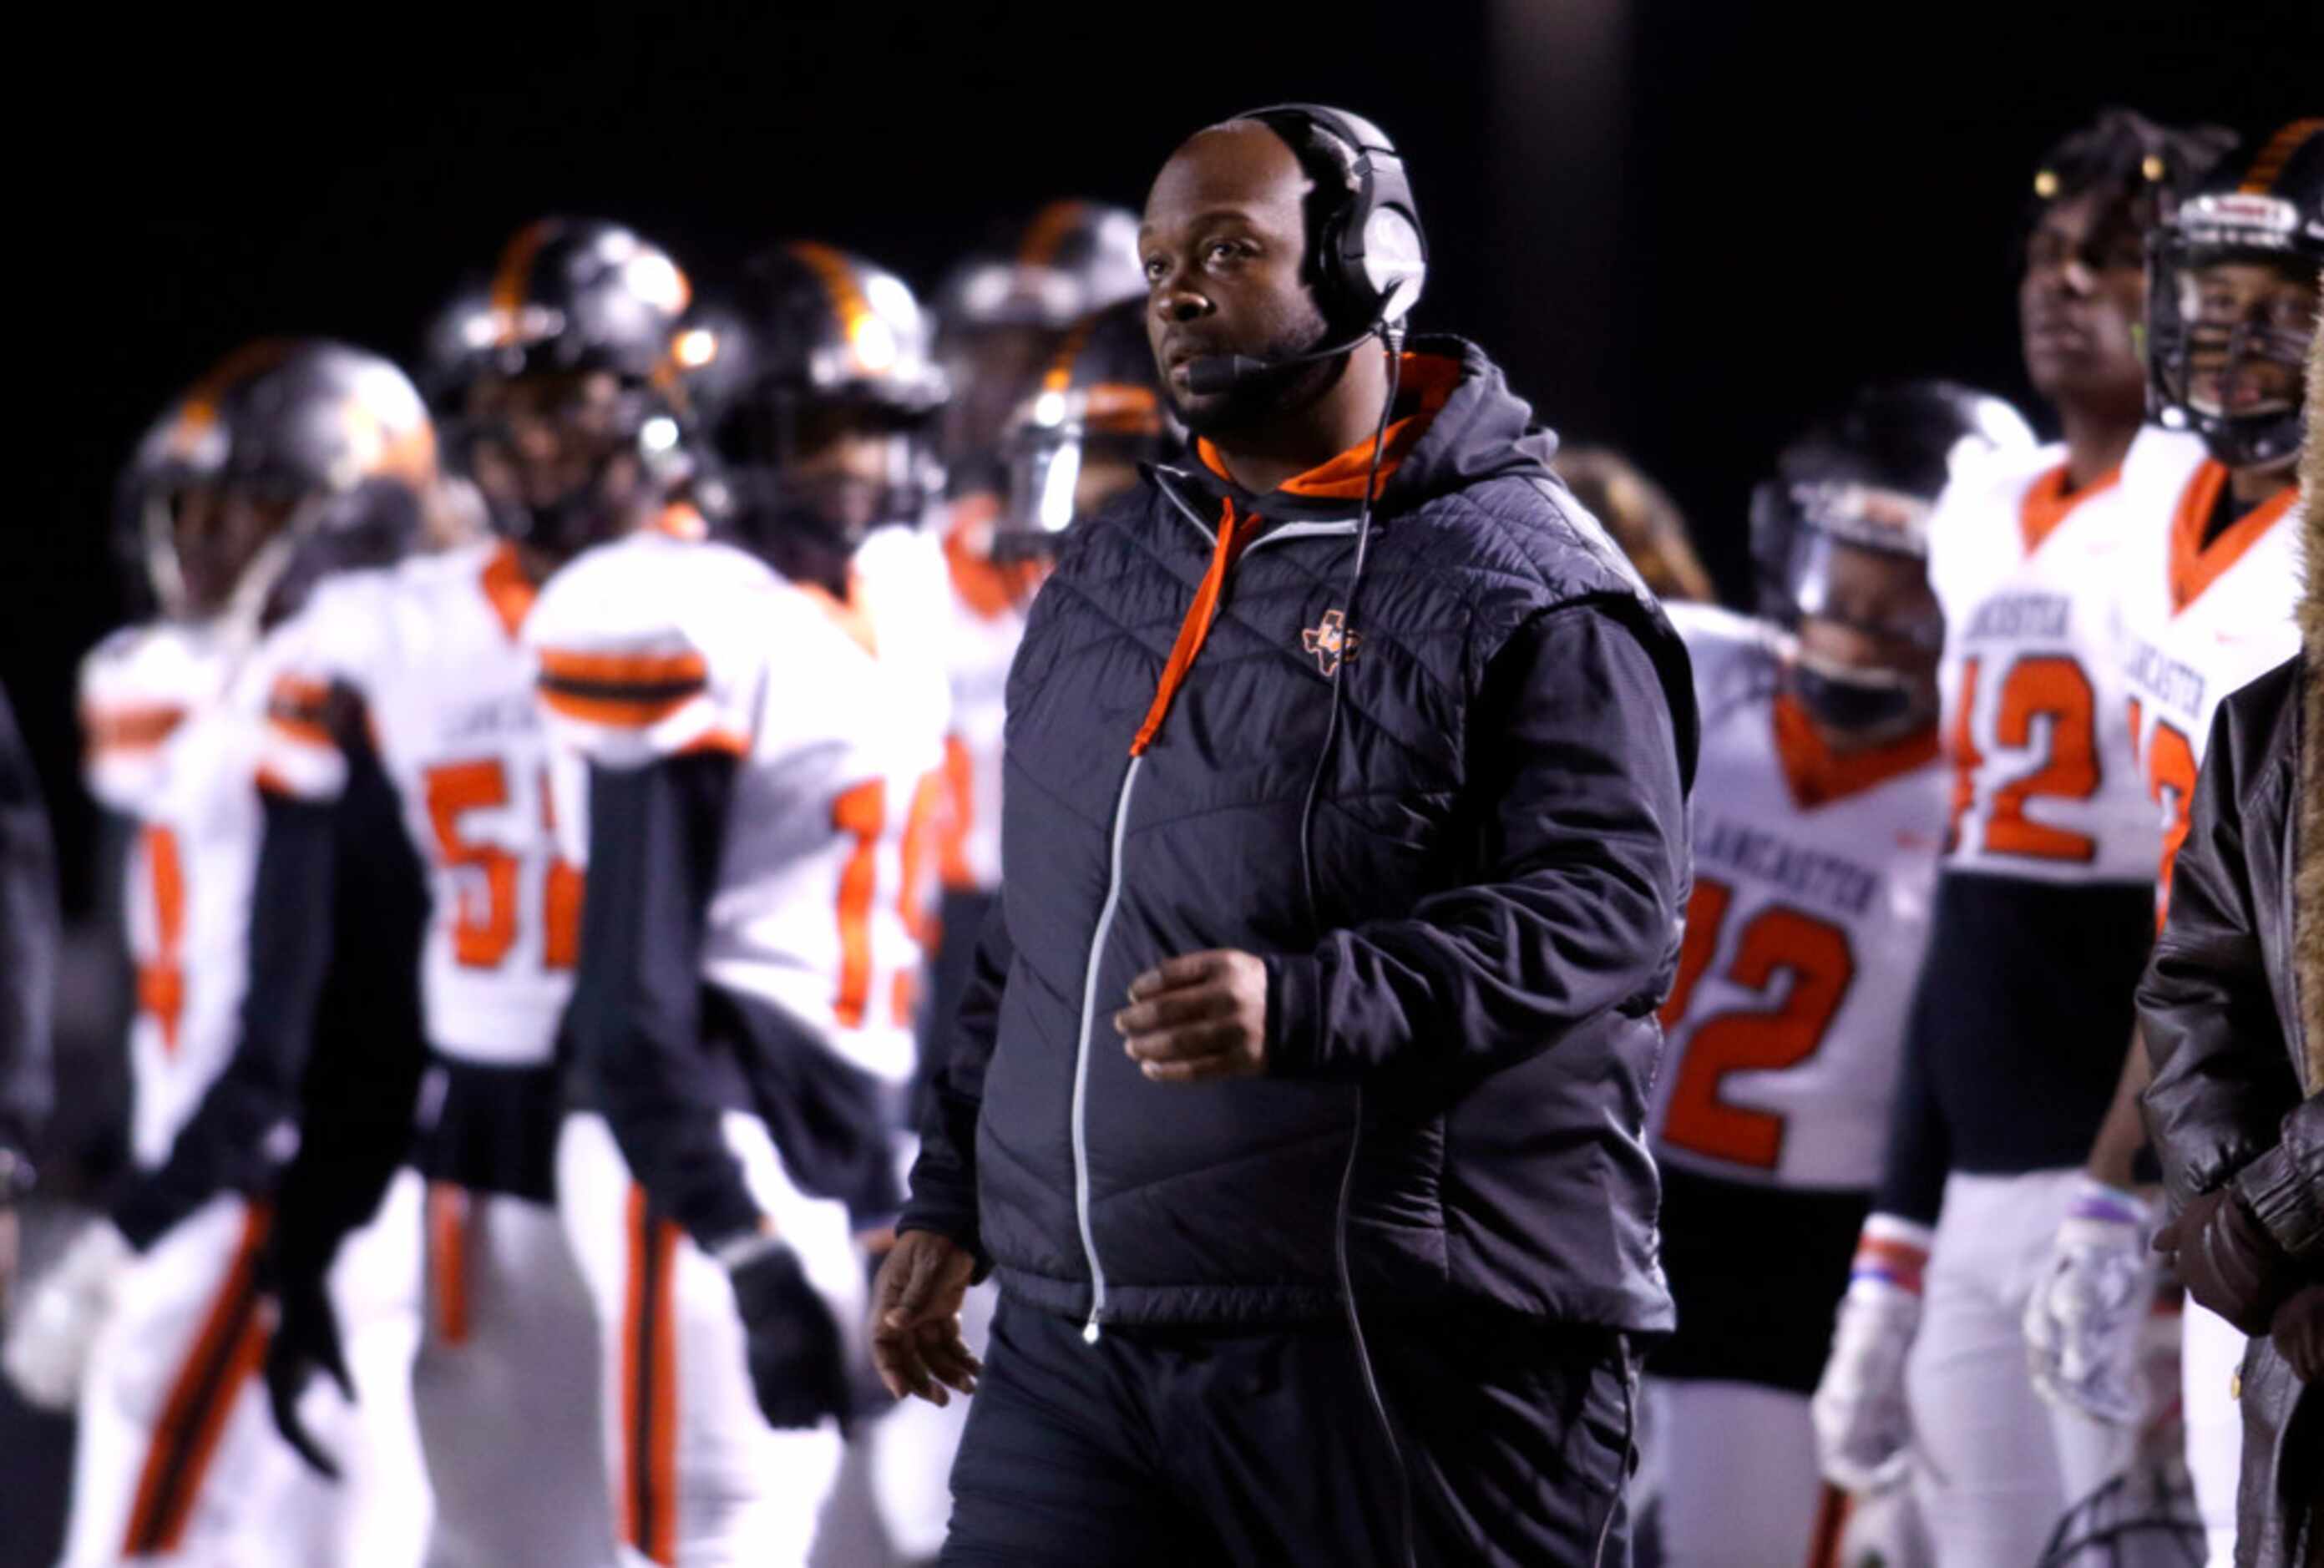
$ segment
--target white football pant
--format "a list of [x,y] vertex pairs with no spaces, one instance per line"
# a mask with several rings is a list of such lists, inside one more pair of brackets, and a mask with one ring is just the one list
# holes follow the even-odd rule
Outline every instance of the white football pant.
[[[838,1477],[844,1445],[835,1419],[809,1430],[776,1431],[761,1416],[748,1371],[746,1336],[724,1269],[672,1222],[652,1216],[604,1117],[582,1112],[567,1118],[557,1153],[560,1210],[597,1314],[603,1408],[601,1486],[609,1480],[624,1562],[684,1568],[791,1568],[807,1563],[823,1509]],[[844,1204],[806,1196],[790,1182],[763,1122],[742,1112],[728,1112],[723,1130],[754,1197],[835,1315],[844,1341],[860,1346],[867,1287]]]
[[2059,1170],[2004,1176],[1955,1173],[1948,1177],[1927,1268],[1922,1320],[1906,1366],[1907,1395],[1914,1432],[1911,1474],[1920,1514],[1943,1568],[2026,1568],[2037,1563],[2066,1511],[2127,1467],[2136,1434],[2047,1404],[2032,1387],[2022,1322],[2029,1295],[2046,1268],[2054,1235],[2071,1202],[2080,1172]]
[[2248,1341],[2234,1325],[2190,1298],[2184,1305],[2181,1363],[2182,1404],[2187,1462],[2207,1538],[2207,1562],[2210,1568],[2231,1568],[2234,1560],[2236,1502],[2243,1435],[2242,1416],[2235,1389]]
[[[618,1560],[596,1440],[600,1424],[593,1312],[554,1208],[522,1198],[433,1182],[425,1185],[426,1328],[413,1376],[413,1399],[438,1514],[429,1568],[608,1568]],[[397,1178],[419,1193],[423,1178],[408,1170]]]
[[416,1568],[431,1514],[410,1397],[411,1363],[420,1332],[415,1290],[419,1235],[416,1190],[391,1191],[373,1222],[347,1237],[327,1278],[357,1402],[352,1407],[326,1377],[312,1380],[300,1400],[307,1425],[343,1470],[337,1486],[309,1470],[274,1428],[261,1375],[270,1324],[256,1275],[269,1211],[236,1194],[219,1195],[162,1236],[131,1263],[92,1352],[78,1408],[78,1435],[63,1568],[161,1561],[189,1568]]

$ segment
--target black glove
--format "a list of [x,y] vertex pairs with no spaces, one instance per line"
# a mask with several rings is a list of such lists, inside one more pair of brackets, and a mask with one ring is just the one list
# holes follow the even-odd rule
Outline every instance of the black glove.
[[298,1413],[298,1401],[310,1377],[318,1370],[330,1377],[351,1404],[356,1396],[346,1367],[335,1313],[320,1278],[278,1280],[276,1284],[277,1321],[268,1346],[263,1375],[273,1420],[284,1439],[310,1468],[335,1482],[341,1477],[335,1459],[307,1431]]
[[2155,1235],[2154,1249],[2168,1254],[2181,1282],[2196,1300],[2250,1336],[2267,1334],[2274,1310],[2299,1284],[2289,1258],[2230,1185],[2191,1199],[2179,1216]]
[[2306,1287],[2286,1300],[2274,1314],[2271,1333],[2275,1348],[2302,1381],[2313,1383],[2324,1375],[2324,1284]]
[[769,1425],[779,1429],[812,1427],[826,1416],[843,1415],[847,1406],[846,1377],[838,1327],[829,1309],[807,1279],[793,1249],[775,1242],[729,1268],[730,1278],[747,1337],[748,1364],[757,1402]]

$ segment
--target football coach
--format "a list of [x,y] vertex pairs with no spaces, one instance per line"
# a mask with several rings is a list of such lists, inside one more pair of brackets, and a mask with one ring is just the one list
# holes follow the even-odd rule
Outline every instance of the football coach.
[[[873,1351],[890,1390],[941,1402],[973,1391],[944,1563],[964,1564],[1583,1563],[1628,1560],[1623,1486],[1633,1431],[1635,1343],[1673,1322],[1655,1250],[1656,1178],[1642,1137],[1689,881],[1685,804],[1697,731],[1683,649],[1616,549],[1550,472],[1553,442],[1479,349],[1453,337],[1402,340],[1425,254],[1404,169],[1385,135],[1355,115],[1303,104],[1258,110],[1194,134],[1153,181],[1140,230],[1152,349],[1195,453],[1076,524],[1035,606],[1008,685],[1002,901],[979,937],[975,977],[951,1033],[898,1242],[874,1288]],[[967,1352],[955,1324],[964,1286],[989,1268],[1002,1286],[987,1365]]]

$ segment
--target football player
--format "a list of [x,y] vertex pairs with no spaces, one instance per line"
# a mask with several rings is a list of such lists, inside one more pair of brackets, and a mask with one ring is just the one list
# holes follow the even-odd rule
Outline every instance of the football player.
[[[317,1075],[363,1076],[411,1024],[417,872],[321,840],[318,858],[343,861],[347,882],[337,906],[290,905],[281,857],[261,852],[260,732],[275,653],[260,637],[339,571],[395,559],[418,541],[438,497],[437,437],[414,387],[386,360],[324,340],[270,340],[238,350],[180,398],[143,441],[122,486],[123,539],[158,604],[157,615],[107,637],[84,662],[81,694],[88,783],[121,849],[121,903],[136,989],[129,1037],[134,1176],[108,1219],[90,1225],[34,1294],[10,1338],[7,1370],[36,1404],[78,1407],[79,1431],[64,1563],[73,1567],[152,1558],[219,1564],[418,1563],[429,1515],[408,1393],[416,1330],[406,1282],[417,1261],[417,1208],[392,1206],[341,1250],[325,1288],[346,1328],[340,1379],[353,1407],[319,1393],[309,1414],[342,1457],[343,1486],[309,1473],[269,1423],[254,1374],[267,1341],[261,1262],[281,1193],[294,1204],[312,1175],[312,1153],[281,1174],[300,1103],[297,1078],[250,1085],[227,1072],[239,1038],[276,1025],[257,1005],[250,960],[285,923],[340,920],[366,936],[327,977],[316,1017],[334,1043]],[[393,1124],[358,1115],[308,1130],[321,1141],[395,1142]],[[359,789],[355,816],[377,822],[381,795]]]
[[1875,1489],[1910,1464],[1914,1492],[1941,1562],[2017,1565],[2035,1561],[2066,1508],[2116,1474],[2127,1456],[2128,1434],[2039,1401],[2028,1374],[2019,1320],[2059,1222],[2080,1205],[2115,1200],[2084,1189],[2080,1169],[2113,1093],[2130,1028],[2130,998],[2151,934],[2154,814],[2131,764],[2126,701],[2112,636],[2113,585],[2150,525],[2131,499],[2130,470],[2191,472],[2202,451],[2189,437],[2142,430],[2144,369],[2135,341],[2144,306],[2143,237],[2216,155],[2215,138],[2163,130],[2126,111],[2110,111],[2054,149],[2038,169],[2018,290],[2021,342],[2030,379],[2063,425],[2063,442],[1983,464],[1951,484],[1931,523],[1931,576],[1949,632],[1941,676],[1952,791],[1927,957],[1905,1029],[1905,1061],[1886,1173],[1865,1229],[1814,1410],[1826,1476],[1851,1491]]
[[686,1565],[805,1563],[841,1460],[846,1330],[857,1321],[866,1278],[851,1230],[894,1213],[896,1102],[908,1082],[947,687],[933,636],[943,621],[942,573],[922,568],[913,530],[927,504],[923,435],[944,397],[914,297],[892,274],[819,244],[793,244],[760,257],[702,357],[717,369],[709,429],[731,517],[724,540],[642,534],[585,553],[549,583],[526,634],[538,651],[540,696],[560,747],[586,774],[558,821],[592,879],[573,1019],[576,1104],[558,1148],[565,1222],[604,1329],[601,1361],[619,1529],[637,1558]]
[[[267,764],[285,812],[329,816],[354,757],[372,750],[395,788],[405,831],[429,867],[434,902],[421,968],[429,1070],[419,1098],[413,1166],[395,1185],[425,1188],[427,1330],[415,1371],[415,1400],[439,1512],[430,1561],[449,1564],[610,1564],[616,1553],[600,1453],[594,1316],[554,1210],[554,1141],[563,1098],[557,1043],[578,951],[582,875],[556,848],[547,750],[521,637],[540,582],[583,547],[651,523],[685,473],[686,451],[669,355],[689,284],[667,253],[613,224],[548,218],[521,230],[501,254],[489,293],[493,327],[468,365],[455,430],[460,456],[486,504],[493,537],[461,549],[335,582],[280,634],[286,653],[272,700]],[[288,1311],[269,1375],[289,1388],[330,1359],[327,1319]]]
[[[2228,167],[2186,200],[2150,242],[2147,340],[2149,412],[2165,428],[2196,432],[2208,456],[2195,469],[2125,474],[2147,510],[2168,525],[2146,530],[2120,581],[2121,652],[2133,750],[2147,793],[2163,812],[2156,922],[2168,906],[2172,859],[2185,836],[2197,770],[2220,701],[2295,651],[2299,544],[2292,508],[2303,402],[2303,364],[2318,313],[2318,267],[2324,263],[2324,119],[2288,125],[2246,164]],[[2135,1101],[2147,1079],[2145,1053],[2134,1047],[2116,1108],[2092,1154],[2090,1179],[2111,1187],[2121,1214],[2078,1213],[2061,1229],[2047,1281],[2030,1306],[2026,1326],[2037,1379],[2059,1398],[2108,1419],[2126,1420],[2143,1402],[2135,1374],[2139,1322],[2151,1286],[2149,1205],[2129,1191],[2132,1154],[2144,1139]],[[2187,1303],[2181,1364],[2188,1457],[2215,1564],[2231,1558],[2241,1425],[2229,1388],[2243,1353],[2243,1336],[2206,1308]]]
[[1679,1333],[1655,1354],[1648,1422],[1665,1485],[1661,1512],[1665,1561],[1675,1565],[1811,1562],[1821,1489],[1808,1407],[1881,1160],[1911,981],[1920,964],[1947,806],[1938,734],[1937,669],[1944,621],[1926,576],[1928,512],[1959,459],[2032,447],[2033,436],[2006,403],[1944,383],[1869,389],[1787,447],[1752,504],[1753,547],[1782,625],[1695,604],[1668,606],[1692,655],[1704,731],[1692,819],[1695,877],[1678,976],[1660,1015],[1670,1044],[1651,1130],[1664,1179],[1663,1256],[1679,1312]]
[[1674,601],[1716,604],[1718,595],[1694,549],[1685,519],[1670,495],[1626,457],[1609,447],[1560,447],[1553,461],[1554,467],[1591,514],[1600,518],[1646,584],[1666,604]]

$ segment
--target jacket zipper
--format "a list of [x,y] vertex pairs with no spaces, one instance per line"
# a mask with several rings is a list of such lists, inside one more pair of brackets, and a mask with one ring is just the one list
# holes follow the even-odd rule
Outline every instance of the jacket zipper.
[[1118,907],[1121,886],[1121,857],[1130,802],[1143,757],[1131,757],[1118,796],[1111,826],[1108,887],[1086,962],[1080,1038],[1072,1107],[1072,1143],[1074,1163],[1077,1220],[1092,1283],[1091,1313],[1082,1333],[1085,1342],[1095,1344],[1101,1333],[1101,1316],[1106,1296],[1105,1277],[1093,1237],[1087,1140],[1086,1105],[1091,1041],[1094,1027],[1101,963]]
[[[1087,1137],[1087,1098],[1091,1044],[1096,1020],[1100,969],[1123,887],[1122,853],[1130,806],[1143,757],[1132,755],[1119,791],[1111,825],[1108,886],[1085,962],[1084,985],[1071,1112],[1071,1138],[1074,1166],[1076,1220],[1091,1280],[1093,1301],[1081,1335],[1086,1343],[1096,1344],[1102,1333],[1102,1315],[1107,1294],[1105,1276],[1094,1239]],[[1277,540],[1354,533],[1359,524],[1352,519],[1342,521],[1282,524],[1251,542],[1245,554]],[[1189,510],[1167,484],[1157,484],[1176,508],[1208,541],[1217,536]]]

